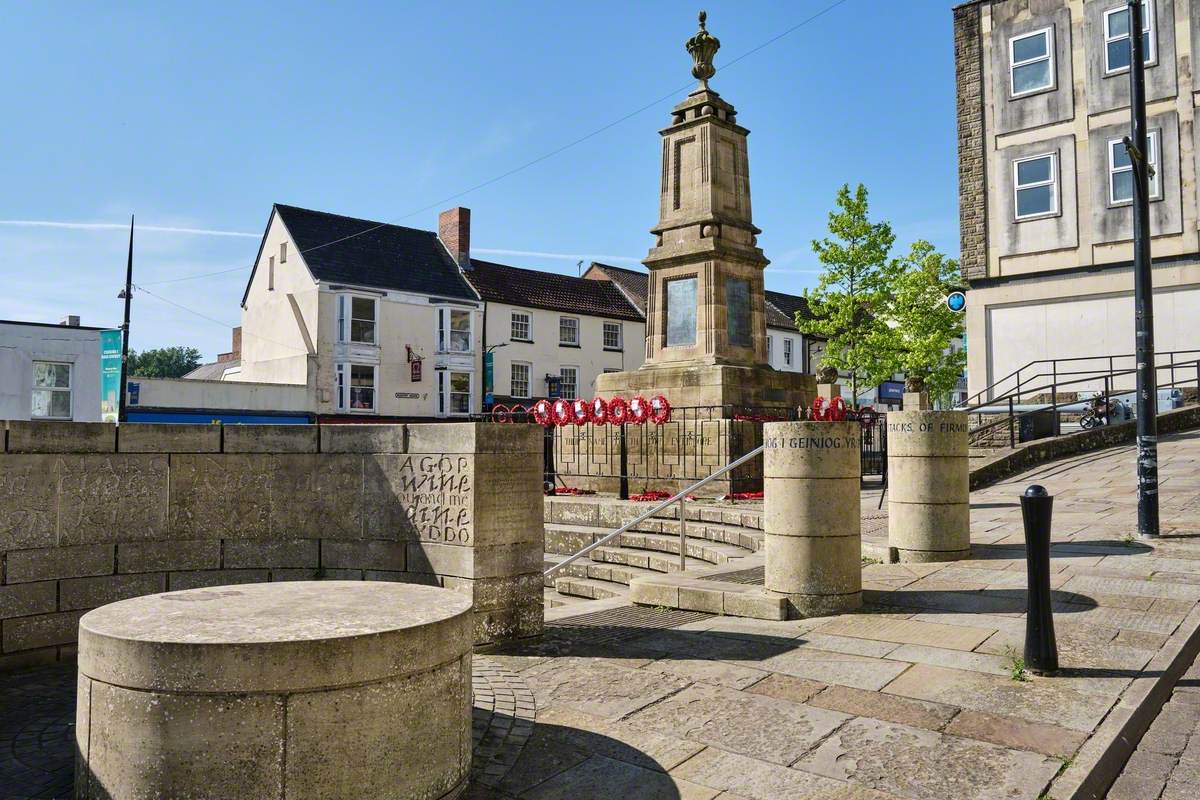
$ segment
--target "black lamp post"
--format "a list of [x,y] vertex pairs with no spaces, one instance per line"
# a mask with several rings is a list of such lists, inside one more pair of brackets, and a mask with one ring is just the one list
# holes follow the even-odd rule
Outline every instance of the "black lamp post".
[[1147,159],[1147,144],[1142,0],[1128,0],[1129,30],[1131,50],[1130,78],[1131,136],[1124,139],[1131,163],[1134,182],[1133,212],[1136,393],[1138,532],[1140,537],[1152,538],[1159,536],[1159,514],[1157,456],[1157,393],[1155,360],[1153,298],[1149,216],[1149,178],[1153,169]]

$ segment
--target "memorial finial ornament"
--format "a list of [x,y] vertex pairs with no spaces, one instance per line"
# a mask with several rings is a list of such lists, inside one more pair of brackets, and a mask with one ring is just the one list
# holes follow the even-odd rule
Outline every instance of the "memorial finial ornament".
[[700,82],[699,89],[708,90],[708,80],[715,75],[716,70],[713,64],[714,57],[720,46],[720,41],[706,31],[706,12],[701,10],[698,16],[700,30],[686,42],[686,48],[694,62],[692,73]]

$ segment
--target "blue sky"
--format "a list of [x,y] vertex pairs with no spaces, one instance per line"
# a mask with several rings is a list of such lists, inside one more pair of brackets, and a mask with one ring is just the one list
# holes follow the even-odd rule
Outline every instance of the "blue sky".
[[[68,3],[3,3],[0,31],[0,182],[0,271],[8,289],[0,297],[0,318],[51,321],[76,312],[86,324],[119,325],[127,232],[117,228],[137,213],[136,284],[209,320],[142,292],[135,296],[131,344],[138,349],[176,344],[196,345],[208,359],[228,347],[228,325],[240,322],[240,295],[273,201],[434,229],[438,210],[458,204],[472,208],[474,254],[510,264],[573,273],[579,257],[630,265],[645,255],[657,216],[658,131],[692,82],[684,41],[695,32],[699,2],[460,2],[451,3]],[[956,148],[951,3],[940,0],[843,0],[842,4],[718,73],[711,85],[739,109],[739,122],[750,128],[750,167],[754,215],[768,259],[767,287],[796,293],[817,279],[810,239],[821,235],[838,185],[863,181],[871,190],[873,212],[894,224],[900,248],[920,237],[957,256]],[[769,2],[706,2],[709,30],[722,41],[718,69],[833,4],[836,0]],[[653,106],[539,163],[474,191],[459,194],[550,153],[653,102]],[[237,270],[193,281],[174,278],[222,270]]]

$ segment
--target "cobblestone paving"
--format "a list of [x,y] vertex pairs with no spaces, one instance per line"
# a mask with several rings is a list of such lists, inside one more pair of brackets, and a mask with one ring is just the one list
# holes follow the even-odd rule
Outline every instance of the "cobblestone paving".
[[1197,800],[1200,796],[1200,659],[1197,660],[1176,687],[1171,698],[1154,721],[1107,796],[1108,800]]

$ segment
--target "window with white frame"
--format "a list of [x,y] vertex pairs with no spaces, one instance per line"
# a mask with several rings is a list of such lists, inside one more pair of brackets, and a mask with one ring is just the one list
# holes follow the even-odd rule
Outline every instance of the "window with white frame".
[[365,344],[376,344],[376,326],[378,307],[378,298],[349,295],[338,295],[338,341]]
[[773,337],[768,334],[766,338],[767,362],[769,365],[773,357]]
[[467,353],[472,351],[472,312],[468,310],[441,308],[438,315],[439,327],[438,335],[439,351],[454,353]]
[[530,314],[526,312],[513,311],[511,315],[511,340],[531,342],[531,321]]
[[466,415],[470,413],[471,382],[471,373],[466,372],[446,371],[438,371],[439,405],[439,413],[451,415]]
[[577,398],[578,384],[578,368],[573,366],[564,366],[560,368],[560,389],[562,398],[568,400],[573,400]]
[[[1120,73],[1129,69],[1131,62],[1131,17],[1127,5],[1123,4],[1104,12],[1103,27],[1105,42],[1105,74],[1110,75]],[[1147,65],[1156,62],[1156,29],[1154,17],[1154,2],[1142,1],[1142,37],[1144,60]]]
[[275,287],[275,256],[269,256],[268,279],[268,290],[273,291]]
[[510,395],[515,398],[530,398],[530,381],[531,365],[527,363],[513,362],[511,365],[511,372]]
[[566,345],[579,345],[579,319],[571,317],[560,317],[559,322],[559,343]]
[[783,340],[783,360],[785,366],[791,366],[793,361],[793,340],[789,337],[785,337]]
[[622,346],[622,324],[615,322],[603,322],[603,347],[608,350],[620,350]]
[[32,365],[33,369],[31,417],[37,419],[59,419],[68,420],[72,418],[72,395],[71,382],[72,365],[68,363],[35,361]]
[[338,363],[335,368],[335,382],[336,402],[339,410],[346,410],[363,413],[376,411],[377,380],[377,367],[373,365]]
[[1051,153],[1013,161],[1015,220],[1024,220],[1057,214],[1059,205],[1057,171],[1057,154]]
[[1054,50],[1053,28],[1049,27],[1040,30],[1010,38],[1009,43],[1010,71],[1010,87],[1011,97],[1015,98],[1053,88],[1055,82],[1053,48]]
[[287,263],[287,242],[281,242],[280,247],[280,255],[279,259],[280,263]]
[[[1131,203],[1134,195],[1134,174],[1131,160],[1122,139],[1113,139],[1108,141],[1108,172],[1109,204],[1114,206]],[[1154,170],[1149,179],[1149,199],[1154,200],[1162,199],[1162,188],[1159,166],[1159,156],[1161,141],[1160,131],[1148,131],[1147,140],[1147,161]]]

